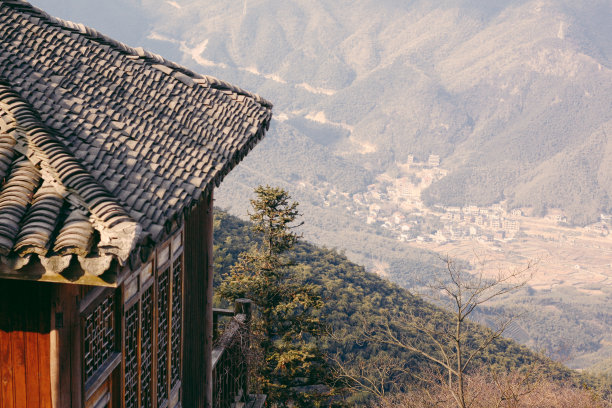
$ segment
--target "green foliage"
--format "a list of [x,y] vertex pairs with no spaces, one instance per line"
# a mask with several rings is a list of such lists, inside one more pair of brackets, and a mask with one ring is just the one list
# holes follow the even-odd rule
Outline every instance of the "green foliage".
[[258,312],[251,326],[255,337],[255,346],[263,357],[255,369],[257,382],[272,403],[282,406],[288,401],[298,401],[296,387],[310,385],[324,377],[324,361],[315,340],[321,329],[320,319],[312,312],[323,307],[317,287],[311,284],[298,284],[293,276],[301,273],[302,265],[291,263],[283,254],[294,246],[300,236],[291,231],[298,226],[294,223],[299,215],[296,202],[290,203],[290,197],[283,189],[259,186],[255,191],[257,199],[251,201],[253,211],[250,215],[253,233],[261,238],[259,242],[240,254],[237,260],[230,268],[230,273],[220,285],[217,292],[221,297],[232,301],[239,298],[248,298],[256,302]]
[[[402,369],[415,375],[427,366],[427,362],[413,353],[380,344],[365,342],[359,336],[360,329],[386,321],[393,322],[396,315],[419,315],[433,322],[443,322],[450,318],[447,312],[424,301],[420,298],[392,283],[366,271],[363,267],[351,262],[343,255],[332,249],[322,248],[304,242],[298,241],[288,254],[299,268],[294,267],[291,277],[295,285],[316,288],[322,302],[321,308],[313,311],[313,316],[318,317],[333,336],[315,335],[321,351],[325,356],[337,356],[339,360],[348,364],[358,365],[360,361],[374,362],[378,360],[395,359],[404,363]],[[518,371],[535,362],[542,362],[547,376],[554,379],[564,379],[578,383],[585,380],[574,372],[535,353],[511,340],[502,338],[490,345],[476,361],[478,367],[484,366],[493,371]],[[256,236],[246,223],[217,209],[215,216],[215,267],[218,277],[231,276],[232,266],[239,258],[239,254],[261,244],[260,237]],[[470,322],[469,331],[473,339],[468,343],[475,344],[486,335],[488,329]],[[364,403],[365,396],[354,394],[347,397],[349,405]],[[427,344],[427,340],[409,332],[405,335],[417,337],[418,342]],[[317,383],[313,377],[310,383]],[[315,341],[315,337],[311,337],[309,341]]]
[[[503,314],[521,315],[522,317],[508,335],[535,349],[542,350],[548,355],[559,361],[563,361],[571,367],[591,367],[607,357],[612,357],[612,349],[609,345],[612,338],[612,311],[609,306],[611,289],[602,288],[600,293],[586,293],[572,287],[559,287],[541,291],[535,294],[533,289],[527,288],[516,293],[495,300],[479,310],[479,321],[484,321],[491,316]],[[596,285],[597,290],[601,287]]]
[[[254,212],[249,214],[253,225],[253,231],[264,236],[262,251],[271,259],[276,259],[273,255],[278,255],[292,248],[298,239],[298,235],[291,231],[303,224],[292,225],[300,214],[297,210],[298,202],[289,203],[290,197],[287,192],[279,188],[258,186],[254,191],[258,198],[250,201]],[[280,263],[277,267],[281,267]]]

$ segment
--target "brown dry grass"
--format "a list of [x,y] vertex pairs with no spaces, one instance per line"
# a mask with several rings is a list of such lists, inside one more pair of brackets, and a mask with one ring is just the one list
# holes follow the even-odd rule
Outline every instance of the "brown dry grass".
[[[562,384],[541,378],[535,379],[513,374],[494,376],[490,374],[477,374],[468,377],[469,403],[469,408],[612,408],[612,401],[603,399],[592,390],[577,387],[567,384]],[[409,392],[381,398],[375,408],[456,408],[457,405],[448,388],[442,385],[431,385],[426,387],[414,389]]]

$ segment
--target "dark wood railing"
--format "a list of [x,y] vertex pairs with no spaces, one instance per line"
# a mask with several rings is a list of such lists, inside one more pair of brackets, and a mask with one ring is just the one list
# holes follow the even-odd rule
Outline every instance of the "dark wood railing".
[[[216,345],[212,351],[213,379],[213,408],[231,408],[245,406],[248,399],[248,373],[247,354],[249,347],[249,326],[251,314],[251,301],[247,299],[237,299],[233,311],[229,309],[213,309],[213,326]],[[222,334],[218,336],[218,323],[221,316],[231,317]]]

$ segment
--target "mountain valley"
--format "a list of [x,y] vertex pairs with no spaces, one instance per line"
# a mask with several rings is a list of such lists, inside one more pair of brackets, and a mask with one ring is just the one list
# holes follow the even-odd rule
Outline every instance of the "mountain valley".
[[[601,367],[602,360],[611,356],[612,242],[607,225],[612,208],[612,57],[612,4],[608,1],[525,0],[361,1],[353,2],[250,0],[203,3],[193,0],[158,0],[93,2],[40,0],[33,2],[52,14],[88,24],[133,46],[142,46],[197,71],[240,85],[274,102],[274,120],[268,136],[223,183],[215,198],[218,206],[245,217],[253,187],[259,184],[277,185],[289,190],[304,211],[304,235],[308,240],[344,251],[349,258],[406,287],[415,289],[435,267],[438,254],[471,260],[475,254],[488,260],[495,270],[539,260],[539,270],[529,290],[491,307],[528,312],[525,323],[510,334],[525,343],[547,352],[576,368]],[[496,209],[496,205],[519,225],[506,231]]]

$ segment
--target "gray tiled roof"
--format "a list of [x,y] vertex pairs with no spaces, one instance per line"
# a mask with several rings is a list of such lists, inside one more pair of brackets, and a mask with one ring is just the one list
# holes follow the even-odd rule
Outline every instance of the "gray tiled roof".
[[54,18],[20,0],[0,0],[0,272],[13,271],[16,275],[30,263],[40,260],[47,274],[61,274],[77,258],[86,274],[99,275],[114,262],[123,265],[142,247],[153,245],[161,239],[169,223],[178,218],[226,175],[262,137],[270,122],[272,105],[264,99],[216,79],[199,75],[144,50],[131,48],[106,37],[87,27]]

